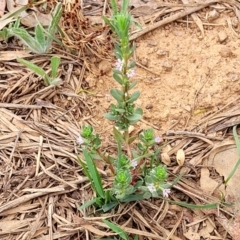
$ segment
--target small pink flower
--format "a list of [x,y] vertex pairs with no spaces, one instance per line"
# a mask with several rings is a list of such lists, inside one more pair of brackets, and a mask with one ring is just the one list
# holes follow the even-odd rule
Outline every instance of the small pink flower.
[[162,140],[160,136],[157,136],[155,139],[156,144],[157,143],[160,143]]
[[156,192],[156,186],[155,188],[154,183],[153,185],[152,183],[147,186],[148,189],[151,193]]
[[118,59],[117,60],[117,61],[115,65],[116,69],[120,71],[122,71],[123,66],[124,62],[124,60]]
[[138,164],[137,160],[134,160],[130,162],[130,163],[133,168],[137,168],[136,167]]
[[130,78],[134,76],[135,74],[135,69],[129,69],[127,72],[127,77]]
[[77,143],[80,145],[84,143],[84,139],[80,136],[77,138]]
[[171,191],[170,189],[163,189],[162,191],[163,197],[168,197]]

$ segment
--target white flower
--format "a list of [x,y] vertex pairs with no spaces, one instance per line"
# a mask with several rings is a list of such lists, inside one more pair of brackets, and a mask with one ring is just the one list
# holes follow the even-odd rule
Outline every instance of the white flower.
[[117,61],[115,65],[116,69],[120,71],[122,71],[123,66],[124,62],[124,60],[118,59],[117,60]]
[[135,69],[130,69],[126,72],[128,73],[126,74],[128,78],[130,78],[134,76],[135,74]]
[[156,144],[157,143],[160,143],[162,140],[160,136],[157,136],[155,139]]
[[148,189],[151,193],[156,192],[156,188],[153,183],[149,184],[147,187]]
[[170,189],[163,189],[162,191],[163,197],[168,197],[171,191]]
[[84,143],[84,139],[80,136],[77,138],[77,143],[80,145]]
[[130,162],[131,166],[134,168],[138,165],[138,161],[136,160],[134,160]]

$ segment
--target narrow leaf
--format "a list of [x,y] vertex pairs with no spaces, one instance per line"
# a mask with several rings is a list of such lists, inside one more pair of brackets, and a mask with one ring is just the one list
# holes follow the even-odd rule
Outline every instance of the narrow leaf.
[[200,205],[193,204],[189,204],[185,202],[180,202],[168,200],[169,201],[180,206],[181,206],[191,209],[213,209],[217,208],[219,204],[217,203],[208,204]]
[[135,81],[131,83],[129,87],[129,91],[130,90],[136,86],[137,85],[137,81]]
[[115,138],[117,142],[122,142],[120,143],[124,142],[124,140],[123,136],[120,131],[116,130],[118,129],[114,127],[113,129],[114,137]]
[[88,207],[96,203],[97,198],[95,198],[93,199],[88,201],[82,205],[77,209],[81,210],[86,209]]
[[107,220],[103,219],[103,222],[112,230],[116,233],[122,238],[125,240],[128,240],[128,236],[125,231],[121,229],[118,225],[114,224]]
[[46,74],[44,70],[33,63],[24,59],[20,58],[17,58],[17,61],[29,68],[30,70],[34,71],[34,72],[42,77],[45,77]]
[[112,89],[111,88],[110,93],[118,102],[121,102],[123,99],[123,95],[118,93],[120,92],[116,90],[118,89]]
[[32,52],[40,54],[45,53],[45,46],[42,45],[25,30],[26,29],[20,28],[12,28],[8,30],[10,36],[14,36],[20,39],[23,43],[25,45],[29,48]]
[[115,74],[114,72],[113,77],[118,83],[122,85],[123,83],[123,81],[121,77],[116,73]]
[[93,180],[93,183],[95,186],[96,191],[99,196],[103,198],[105,197],[105,195],[102,184],[101,179],[94,162],[93,161],[91,157],[88,153],[86,149],[83,150],[84,157],[88,167],[88,170],[92,180]]
[[138,114],[134,114],[130,116],[126,116],[126,117],[129,121],[133,121],[133,122],[137,121],[141,119],[142,115]]
[[132,103],[138,99],[140,95],[140,91],[137,91],[133,93],[127,101],[127,102]]
[[240,164],[240,143],[237,132],[236,127],[235,125],[233,128],[233,134],[236,145],[239,158],[235,165],[233,169],[230,173],[228,177],[225,181],[224,183],[227,184],[228,182],[232,177],[238,168]]
[[53,56],[51,59],[51,66],[52,74],[52,78],[56,78],[57,77],[57,73],[60,62],[60,58],[57,56]]
[[118,116],[116,116],[110,113],[106,113],[105,112],[104,117],[111,121],[115,121],[119,120],[120,117]]
[[103,211],[106,212],[107,212],[115,207],[119,204],[116,200],[115,202],[111,202],[103,205],[102,208]]
[[46,44],[44,32],[42,28],[43,28],[39,23],[35,28],[35,34],[37,42],[43,46],[47,45]]

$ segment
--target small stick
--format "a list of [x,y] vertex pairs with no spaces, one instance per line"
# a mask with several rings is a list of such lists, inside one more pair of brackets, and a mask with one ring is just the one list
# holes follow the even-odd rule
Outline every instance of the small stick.
[[26,109],[42,109],[42,106],[34,105],[27,105],[21,104],[5,103],[0,103],[0,108],[11,108]]

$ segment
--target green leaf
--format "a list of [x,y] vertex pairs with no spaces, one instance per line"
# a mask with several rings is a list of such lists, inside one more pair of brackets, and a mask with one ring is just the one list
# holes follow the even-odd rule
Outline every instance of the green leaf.
[[125,141],[124,140],[123,136],[120,131],[116,130],[118,129],[114,127],[113,130],[114,137],[116,140],[116,141],[121,143]]
[[134,195],[129,195],[126,197],[122,199],[121,198],[121,202],[129,202],[141,200],[145,199],[144,194],[132,194]]
[[129,86],[129,90],[130,90],[136,86],[137,85],[137,81],[132,82]]
[[43,28],[39,23],[35,28],[35,35],[37,42],[43,46],[46,46],[45,36],[44,33]]
[[128,236],[125,231],[121,229],[118,225],[114,224],[107,220],[103,219],[103,222],[112,230],[119,235],[122,239],[127,240],[129,240]]
[[133,143],[136,139],[137,137],[138,136],[133,136],[129,138],[128,143],[129,144]]
[[29,68],[30,70],[34,71],[34,72],[42,77],[45,77],[46,74],[44,70],[33,63],[24,59],[20,58],[17,58],[17,61]]
[[123,113],[127,112],[123,109],[116,108],[115,111],[120,112],[118,113]]
[[57,28],[57,27],[62,15],[62,4],[59,2],[58,2],[52,14],[52,18],[53,16],[51,23],[48,28],[48,33],[52,35],[54,34]]
[[126,120],[127,119],[132,122],[135,122],[141,119],[142,115],[140,114],[134,114],[130,116],[126,116]]
[[128,11],[129,4],[129,0],[123,0],[123,5],[122,6],[121,13],[124,13],[122,14],[127,15]]
[[49,78],[49,84],[47,85],[54,85],[55,86],[61,82],[61,79],[59,78]]
[[88,171],[87,166],[79,157],[78,155],[77,158],[77,159],[79,163],[83,169],[84,174],[86,175],[91,183],[92,187],[96,193],[95,184],[94,186],[93,181],[91,177],[91,176]]
[[102,210],[105,212],[107,212],[115,207],[119,204],[117,201],[113,201],[115,202],[112,202],[105,204],[102,206]]
[[200,205],[193,204],[189,204],[185,202],[180,202],[168,200],[169,201],[180,206],[181,206],[191,209],[213,209],[217,208],[219,204],[217,203],[208,204]]
[[82,205],[77,208],[80,210],[81,210],[85,209],[90,206],[96,203],[97,198],[95,198],[93,199],[88,201]]
[[111,88],[110,93],[118,102],[121,102],[123,99],[123,94],[120,90],[116,89],[112,89]]
[[98,195],[99,196],[104,199],[105,195],[102,184],[101,179],[94,162],[93,161],[91,157],[86,149],[84,149],[83,152],[85,160],[87,164],[88,170],[94,185],[97,193]]
[[225,180],[224,184],[227,184],[228,182],[232,177],[238,168],[240,164],[240,143],[237,132],[236,127],[235,125],[233,128],[233,134],[236,145],[239,158],[235,165],[233,169],[230,173],[226,180]]
[[29,48],[32,52],[40,54],[45,53],[46,49],[45,50],[45,46],[41,45],[38,41],[29,34],[25,29],[21,28],[12,28],[8,30],[10,36],[14,36],[20,39],[23,43],[25,45]]
[[128,67],[130,68],[134,68],[136,66],[136,62],[135,61],[131,61]]
[[57,56],[53,56],[51,59],[51,66],[52,74],[51,72],[52,78],[56,78],[57,77],[57,73],[60,62],[60,58]]
[[140,95],[140,91],[137,91],[133,93],[127,101],[128,103],[132,103],[138,99]]
[[121,77],[115,72],[113,75],[113,77],[121,86],[123,83],[123,81]]
[[138,114],[142,115],[143,114],[143,110],[141,108],[137,108],[135,111],[136,114]]
[[113,72],[121,76],[122,76],[122,72],[117,69],[113,69]]
[[106,113],[105,112],[104,117],[111,121],[115,121],[119,120],[120,116],[116,116],[110,113]]
[[137,235],[135,235],[134,238],[134,240],[138,240],[139,239]]
[[118,13],[117,4],[115,0],[111,0],[111,6],[113,10],[113,15],[116,15]]

